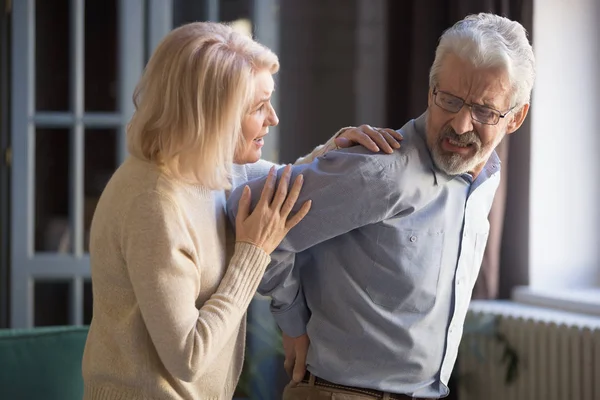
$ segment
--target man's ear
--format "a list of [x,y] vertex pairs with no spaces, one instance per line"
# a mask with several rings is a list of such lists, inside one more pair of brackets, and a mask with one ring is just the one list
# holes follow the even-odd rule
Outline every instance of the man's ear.
[[507,134],[511,134],[521,127],[528,113],[529,107],[530,107],[529,103],[524,104],[519,110],[512,113],[512,117],[507,126]]

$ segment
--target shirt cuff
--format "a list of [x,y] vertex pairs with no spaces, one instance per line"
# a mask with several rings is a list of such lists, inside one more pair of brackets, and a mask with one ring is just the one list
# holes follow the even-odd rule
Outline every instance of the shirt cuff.
[[272,314],[277,324],[284,333],[293,338],[298,337],[306,333],[306,329],[310,316],[310,312],[302,296],[302,300],[298,299],[292,306],[282,311],[280,310],[272,310]]

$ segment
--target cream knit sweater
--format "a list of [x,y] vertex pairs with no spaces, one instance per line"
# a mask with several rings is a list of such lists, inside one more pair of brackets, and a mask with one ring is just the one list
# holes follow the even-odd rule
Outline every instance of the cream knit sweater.
[[[214,400],[231,399],[242,369],[245,343],[246,311],[270,258],[262,249],[247,243],[236,243],[226,220],[224,192],[212,192],[200,187],[187,185],[168,178],[153,164],[131,157],[117,170],[106,187],[97,206],[91,228],[90,253],[93,288],[93,316],[83,356],[84,400],[119,399],[189,399]],[[252,165],[235,167],[234,186],[254,177],[265,175],[272,164],[261,161]],[[335,147],[333,139],[297,163],[305,163]]]
[[[92,224],[90,250],[94,301],[93,316],[83,358],[83,373],[86,399],[230,399],[241,372],[245,339],[245,313],[270,258],[262,249],[246,243],[236,243],[229,235],[224,213],[225,197],[224,192],[213,192],[167,179],[155,165],[130,157],[117,171],[107,186],[98,204]],[[229,264],[226,244],[235,245]]]

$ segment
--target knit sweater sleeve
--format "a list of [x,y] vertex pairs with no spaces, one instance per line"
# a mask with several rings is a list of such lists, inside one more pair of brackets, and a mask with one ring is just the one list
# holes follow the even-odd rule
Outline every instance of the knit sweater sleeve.
[[193,382],[209,368],[240,323],[254,294],[270,258],[262,249],[247,243],[237,243],[230,264],[215,293],[197,309],[196,300],[202,288],[200,288],[202,269],[212,267],[202,264],[202,254],[194,249],[187,220],[172,199],[158,192],[149,192],[138,196],[129,210],[123,224],[122,235],[122,247],[128,272],[143,320],[153,343],[163,364],[172,375],[184,381]]
[[339,130],[325,143],[314,148],[312,152],[304,156],[297,159],[294,165],[306,164],[310,163],[318,157],[322,156],[330,151],[335,150],[338,148],[334,140],[338,137],[348,129],[353,127],[344,127]]

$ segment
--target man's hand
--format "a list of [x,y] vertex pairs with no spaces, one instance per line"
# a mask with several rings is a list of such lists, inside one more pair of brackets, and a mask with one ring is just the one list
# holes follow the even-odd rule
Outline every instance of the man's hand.
[[298,337],[293,338],[283,333],[282,336],[285,355],[284,368],[294,384],[301,382],[304,377],[306,370],[306,358],[310,341],[307,334],[302,335]]
[[343,130],[335,140],[335,144],[340,148],[346,148],[354,146],[358,144],[374,152],[378,152],[382,150],[386,153],[392,153],[394,149],[398,149],[403,138],[400,133],[391,129],[379,128],[375,128],[368,125],[362,125],[358,127],[350,127]]

